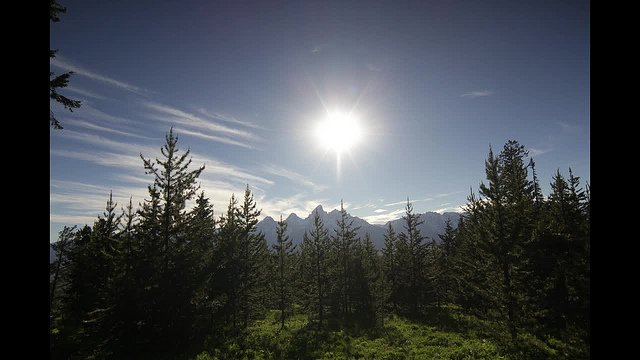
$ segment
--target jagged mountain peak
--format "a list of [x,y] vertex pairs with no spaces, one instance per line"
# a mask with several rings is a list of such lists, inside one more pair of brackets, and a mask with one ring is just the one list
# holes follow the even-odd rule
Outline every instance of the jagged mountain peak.
[[[313,225],[313,218],[315,211],[319,214],[325,226],[331,235],[333,234],[336,223],[340,216],[340,210],[334,209],[328,213],[324,209],[322,205],[318,205],[315,209],[310,212],[306,218],[302,219],[296,213],[291,213],[286,219],[288,227],[288,233],[295,243],[302,243],[304,233],[310,231]],[[358,236],[363,238],[367,232],[377,248],[382,249],[384,242],[384,235],[389,224],[390,224],[397,234],[404,231],[404,220],[401,218],[391,221],[383,225],[371,224],[361,218],[351,215],[347,212],[348,219],[353,220],[353,227],[361,227],[357,232]],[[447,219],[451,219],[454,229],[457,225],[460,214],[449,212],[441,214],[434,212],[428,212],[419,214],[424,223],[419,227],[422,235],[426,237],[425,241],[430,242],[431,240],[440,241],[439,235],[444,233],[445,224]],[[269,244],[275,243],[276,239],[276,224],[270,220],[264,221],[258,223],[257,227],[265,236]]]

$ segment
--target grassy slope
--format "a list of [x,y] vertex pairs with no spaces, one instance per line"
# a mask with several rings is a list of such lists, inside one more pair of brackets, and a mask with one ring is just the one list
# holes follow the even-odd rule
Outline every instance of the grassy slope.
[[385,319],[384,329],[375,334],[359,332],[355,330],[348,333],[343,330],[327,331],[320,335],[320,340],[316,341],[314,328],[305,315],[296,315],[286,320],[286,329],[280,331],[280,325],[277,319],[278,311],[271,311],[264,320],[256,321],[249,330],[245,338],[244,351],[240,350],[243,346],[237,341],[228,342],[223,349],[217,349],[199,354],[196,360],[223,359],[548,359],[575,359],[588,358],[588,348],[582,344],[570,345],[555,339],[541,340],[529,334],[520,334],[516,345],[511,344],[506,328],[498,324],[480,320],[474,317],[461,314],[455,307],[447,307],[431,318],[418,324],[395,316]]

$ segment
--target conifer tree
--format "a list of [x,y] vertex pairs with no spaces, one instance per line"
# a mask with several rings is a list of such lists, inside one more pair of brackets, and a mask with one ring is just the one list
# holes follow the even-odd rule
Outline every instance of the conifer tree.
[[53,278],[50,287],[51,287],[50,294],[50,311],[53,311],[53,305],[56,294],[56,290],[63,265],[67,260],[67,250],[71,243],[76,230],[76,226],[71,227],[65,226],[59,233],[58,241],[52,245],[56,253],[56,260],[52,263]]
[[425,259],[427,251],[427,247],[423,242],[424,238],[421,233],[418,227],[424,222],[419,219],[419,214],[414,214],[412,205],[407,198],[407,204],[405,208],[405,214],[402,218],[405,223],[405,232],[400,233],[397,250],[397,254],[401,271],[401,284],[402,300],[410,315],[417,316],[419,312],[427,291],[431,291],[431,285],[425,277]]
[[188,158],[190,150],[185,151],[182,155],[178,155],[177,139],[172,128],[165,137],[165,144],[161,149],[162,159],[157,158],[153,161],[145,158],[140,154],[146,173],[154,176],[153,188],[157,193],[152,193],[150,187],[150,196],[159,196],[159,203],[161,210],[159,219],[159,238],[152,240],[156,245],[159,241],[161,260],[160,267],[152,269],[160,275],[158,283],[158,295],[154,302],[156,309],[153,319],[161,338],[173,338],[173,343],[160,342],[156,344],[157,350],[161,352],[165,350],[170,353],[183,346],[188,340],[192,314],[190,282],[186,279],[189,273],[189,259],[185,250],[189,239],[189,218],[185,208],[186,202],[194,197],[198,189],[196,181],[205,166],[193,170],[189,170],[192,160]]
[[314,213],[314,220],[313,227],[309,233],[305,233],[302,246],[302,259],[304,280],[303,284],[306,296],[303,301],[303,305],[317,323],[317,332],[319,333],[323,326],[325,318],[325,308],[327,301],[328,271],[327,257],[329,248],[328,230],[325,229],[324,224],[317,210]]
[[190,153],[189,149],[179,157],[177,143],[178,137],[173,135],[173,127],[165,137],[166,143],[161,149],[163,160],[157,158],[153,161],[145,158],[141,155],[146,173],[154,176],[154,185],[159,193],[162,205],[162,216],[160,217],[163,264],[162,271],[166,273],[169,269],[171,257],[177,254],[184,245],[185,239],[184,231],[187,223],[185,208],[186,201],[191,199],[196,193],[199,187],[196,183],[196,180],[204,169],[204,166],[194,170],[189,170],[192,160],[187,158]]
[[292,304],[291,299],[291,293],[292,273],[294,265],[293,260],[293,254],[295,250],[295,246],[287,233],[287,223],[280,217],[276,228],[277,242],[272,245],[277,257],[276,273],[277,277],[276,284],[276,288],[278,300],[278,307],[280,311],[281,330],[285,328],[285,318],[286,314],[290,309]]
[[382,304],[383,300],[381,292],[381,275],[380,271],[381,267],[380,260],[378,253],[370,237],[369,233],[365,233],[361,246],[358,246],[359,253],[358,258],[361,269],[361,278],[356,282],[361,285],[356,287],[356,298],[360,300],[356,303],[358,306],[355,310],[358,314],[359,319],[366,327],[372,327],[381,324],[383,308]]
[[241,310],[243,314],[243,328],[248,328],[249,320],[254,318],[256,314],[263,312],[268,301],[267,265],[268,257],[268,250],[265,238],[262,233],[258,233],[256,227],[261,211],[257,207],[250,189],[247,184],[244,196],[244,200],[237,213],[238,222],[240,234],[240,251],[241,267],[240,272],[236,275],[240,277],[240,284],[239,293]]
[[220,294],[220,303],[219,311],[222,322],[228,324],[228,330],[235,335],[240,331],[241,314],[240,295],[240,277],[238,276],[243,269],[241,254],[240,242],[241,230],[239,226],[238,213],[238,202],[234,195],[232,195],[229,202],[226,213],[221,215],[219,221],[219,226],[214,263],[217,265],[213,275],[214,277],[212,284],[210,297],[214,298],[216,293]]
[[[69,79],[73,72],[68,72],[55,76],[54,72],[50,72],[50,99],[54,100],[62,105],[71,112],[75,109],[81,107],[81,101],[71,99],[58,93],[58,89],[68,86]],[[60,14],[66,12],[66,8],[64,7],[55,0],[50,0],[50,22],[60,22]],[[50,108],[50,124],[53,129],[64,129],[60,123],[56,118],[52,110]],[[50,49],[50,60],[54,58],[57,50]]]
[[341,318],[344,325],[348,326],[349,319],[353,311],[351,297],[353,294],[352,286],[354,285],[353,271],[352,267],[354,260],[354,251],[358,243],[357,232],[360,228],[353,225],[354,220],[349,218],[341,199],[340,216],[336,222],[335,235],[331,236],[333,266],[335,286],[330,296],[337,306],[337,315]]
[[386,311],[397,313],[398,309],[398,271],[397,244],[398,240],[395,232],[390,223],[389,222],[384,238],[384,247],[382,251],[382,268],[384,281],[382,293],[383,295],[385,306]]
[[482,240],[497,264],[501,284],[500,288],[501,297],[497,299],[500,306],[506,310],[507,323],[512,339],[516,338],[516,330],[519,319],[518,309],[522,303],[520,297],[522,293],[523,275],[518,265],[525,260],[524,248],[533,231],[534,191],[534,186],[527,178],[527,168],[524,164],[524,159],[528,154],[524,147],[515,141],[511,140],[506,143],[498,157],[494,157],[491,148],[485,165],[488,184],[480,183],[480,193],[484,198],[483,210],[482,214],[484,227]]
[[432,245],[434,269],[434,284],[436,291],[438,304],[442,302],[447,303],[453,301],[452,290],[453,286],[456,282],[453,267],[453,260],[455,248],[456,232],[452,225],[450,219],[446,219],[445,224],[444,234],[438,234],[442,242],[438,245]]

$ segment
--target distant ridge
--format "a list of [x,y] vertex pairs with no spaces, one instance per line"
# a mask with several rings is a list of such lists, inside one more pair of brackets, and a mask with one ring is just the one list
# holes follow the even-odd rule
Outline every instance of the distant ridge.
[[[311,230],[313,222],[313,214],[317,211],[321,218],[330,235],[336,234],[333,230],[340,215],[340,210],[333,210],[328,213],[323,209],[322,205],[319,205],[303,219],[296,214],[292,213],[286,219],[288,226],[287,232],[289,236],[295,244],[302,243],[304,232]],[[422,235],[434,240],[439,243],[441,239],[437,236],[444,233],[446,219],[450,219],[453,227],[456,228],[461,214],[454,212],[446,212],[441,214],[434,212],[426,212],[419,215],[421,220],[425,221],[419,228]],[[375,246],[379,249],[383,249],[384,239],[384,235],[389,222],[396,233],[404,232],[404,220],[401,218],[388,222],[383,225],[371,224],[361,218],[349,215],[355,227],[360,226],[358,233],[359,237],[364,237],[365,233],[369,234]],[[276,243],[276,220],[268,216],[257,224],[257,229],[263,233],[269,245]]]
[[[340,210],[334,209],[328,213],[323,209],[322,205],[318,205],[315,209],[304,218],[300,218],[297,214],[291,213],[286,219],[288,226],[287,232],[289,236],[295,244],[302,243],[304,232],[311,230],[313,222],[313,213],[317,211],[323,221],[325,226],[329,231],[329,235],[335,235],[334,229],[337,221],[340,217]],[[422,235],[428,238],[426,241],[433,239],[438,243],[440,242],[439,234],[443,234],[446,220],[450,219],[453,227],[456,228],[461,214],[454,212],[446,212],[441,214],[434,212],[426,212],[419,215],[421,220],[425,221],[419,228]],[[360,226],[358,234],[362,239],[366,233],[369,233],[372,241],[378,249],[382,249],[384,242],[384,235],[389,222],[396,233],[404,232],[404,220],[401,218],[388,222],[383,225],[371,224],[359,217],[348,215],[352,220],[355,227]],[[265,235],[269,247],[276,242],[276,220],[269,216],[267,216],[257,224],[257,229]],[[52,247],[50,247],[50,263],[56,260],[56,254]]]

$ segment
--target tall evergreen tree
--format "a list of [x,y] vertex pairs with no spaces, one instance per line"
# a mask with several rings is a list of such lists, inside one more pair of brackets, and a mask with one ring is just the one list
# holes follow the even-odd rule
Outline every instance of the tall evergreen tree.
[[397,252],[397,235],[389,222],[384,237],[384,247],[382,251],[382,259],[383,263],[382,268],[384,281],[383,284],[383,295],[386,311],[393,312],[398,312],[398,278],[399,274]]
[[240,276],[243,266],[240,243],[241,231],[238,218],[238,202],[234,195],[232,195],[225,214],[220,217],[215,256],[216,269],[213,275],[214,278],[211,296],[213,299],[214,293],[219,293],[222,295],[219,310],[222,321],[230,325],[228,327],[232,334],[237,335],[241,329]]
[[243,315],[243,327],[247,328],[249,324],[249,320],[253,318],[264,311],[268,300],[267,264],[268,258],[268,249],[266,240],[263,234],[258,232],[256,227],[261,211],[257,207],[250,189],[247,184],[244,196],[244,200],[238,211],[237,216],[240,232],[240,256],[242,264],[241,271],[236,275],[240,277],[240,302]]
[[[146,173],[154,176],[153,190],[158,194],[149,192],[151,196],[159,196],[159,203],[161,210],[159,218],[159,238],[152,240],[155,244],[159,239],[161,259],[160,268],[152,269],[160,273],[158,293],[155,303],[157,307],[153,320],[160,335],[156,344],[158,351],[168,354],[183,348],[190,334],[191,318],[193,311],[191,303],[191,289],[187,280],[189,272],[189,259],[185,250],[189,239],[189,217],[185,208],[186,202],[194,197],[198,189],[196,181],[205,166],[192,170],[188,169],[193,161],[188,158],[190,150],[185,151],[183,155],[177,155],[180,151],[177,146],[178,139],[171,128],[169,132],[165,137],[166,142],[161,149],[162,159],[157,158],[153,161],[145,158],[140,154]],[[159,341],[161,338],[173,338],[173,344]]]
[[499,305],[506,310],[507,322],[512,339],[516,339],[516,331],[518,320],[518,310],[522,302],[519,295],[523,293],[520,288],[523,284],[521,271],[518,265],[524,261],[524,246],[530,237],[534,226],[532,214],[535,208],[534,189],[532,182],[528,180],[527,166],[524,165],[524,159],[528,154],[524,147],[515,141],[511,140],[507,142],[498,157],[494,157],[491,148],[485,165],[488,184],[480,183],[480,193],[484,198],[483,214],[484,234],[482,240],[498,265],[501,287],[500,291],[502,295],[498,300]]
[[335,302],[337,308],[336,315],[340,316],[344,325],[348,326],[349,319],[353,311],[351,298],[354,289],[350,288],[354,285],[353,271],[352,267],[354,260],[354,251],[358,243],[357,232],[360,228],[353,225],[354,220],[349,218],[341,199],[340,216],[336,223],[335,234],[331,237],[332,249],[332,255],[334,274],[334,291],[331,291],[331,297]]
[[425,277],[425,260],[427,252],[427,247],[423,242],[424,238],[421,233],[419,227],[423,222],[418,214],[413,214],[413,207],[408,198],[405,210],[405,214],[402,218],[405,223],[405,232],[400,233],[397,250],[401,277],[401,284],[399,284],[402,300],[410,315],[417,316],[428,292],[432,291],[432,286]]
[[280,313],[281,329],[284,329],[286,313],[292,308],[291,295],[292,272],[294,267],[293,260],[293,254],[295,250],[295,246],[287,233],[287,224],[280,215],[280,219],[277,223],[276,233],[277,237],[277,242],[272,245],[277,257],[277,264],[276,271],[277,277],[276,284],[276,288],[278,300],[278,306]]
[[309,233],[305,233],[302,246],[302,256],[304,281],[303,285],[305,290],[306,295],[303,301],[303,305],[317,323],[317,328],[318,333],[323,327],[325,316],[325,307],[327,302],[328,272],[328,264],[327,257],[329,250],[329,242],[328,233],[320,216],[317,210],[314,213],[314,218],[313,227]]
[[455,283],[455,275],[453,267],[453,261],[456,237],[456,232],[451,224],[451,220],[448,218],[445,222],[444,234],[438,234],[442,242],[438,245],[432,245],[434,272],[434,276],[433,280],[436,291],[436,299],[438,303],[447,303],[453,301],[452,289]]

